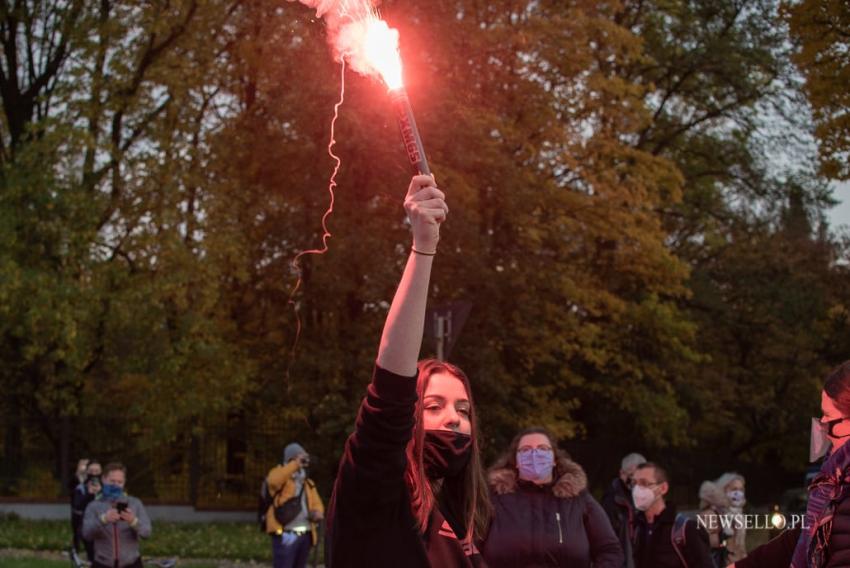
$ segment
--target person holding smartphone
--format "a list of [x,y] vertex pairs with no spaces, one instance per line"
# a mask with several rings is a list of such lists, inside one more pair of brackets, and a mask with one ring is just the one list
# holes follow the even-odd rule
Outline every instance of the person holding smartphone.
[[114,462],[106,465],[103,469],[101,493],[86,508],[83,521],[82,534],[83,538],[93,543],[94,551],[93,568],[143,568],[139,545],[140,538],[148,538],[151,533],[151,523],[142,503],[138,498],[130,496],[124,491],[126,480],[126,468],[122,463]]

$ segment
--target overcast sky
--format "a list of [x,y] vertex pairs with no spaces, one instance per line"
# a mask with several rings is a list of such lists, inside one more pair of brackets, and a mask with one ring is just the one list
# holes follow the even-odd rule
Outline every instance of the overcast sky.
[[830,212],[830,226],[835,229],[840,225],[844,225],[850,230],[850,182],[843,182],[834,185],[834,196],[840,203],[833,208]]

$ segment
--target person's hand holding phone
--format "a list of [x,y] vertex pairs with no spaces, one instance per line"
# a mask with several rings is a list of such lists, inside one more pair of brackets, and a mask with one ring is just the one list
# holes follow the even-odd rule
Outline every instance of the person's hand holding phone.
[[126,522],[131,525],[133,524],[137,517],[132,510],[127,506],[120,514],[120,519]]
[[117,523],[121,518],[120,514],[117,509],[113,508],[109,508],[106,512],[103,517],[106,523]]

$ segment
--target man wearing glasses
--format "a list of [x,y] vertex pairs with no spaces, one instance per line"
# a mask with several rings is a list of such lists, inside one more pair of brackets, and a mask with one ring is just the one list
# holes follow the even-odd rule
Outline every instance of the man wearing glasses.
[[693,521],[677,514],[674,504],[665,502],[665,496],[669,490],[669,481],[666,471],[656,464],[649,462],[637,467],[633,476],[632,496],[637,510],[635,531],[634,556],[636,568],[714,568],[710,553],[708,534]]

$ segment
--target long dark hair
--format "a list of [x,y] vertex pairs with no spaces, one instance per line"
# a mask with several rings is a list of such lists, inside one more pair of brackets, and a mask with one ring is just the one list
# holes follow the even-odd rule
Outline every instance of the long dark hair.
[[413,513],[420,531],[425,532],[431,511],[437,502],[437,495],[440,489],[425,473],[423,454],[425,431],[423,420],[423,399],[432,375],[439,373],[447,373],[457,378],[463,383],[470,405],[471,441],[472,446],[470,460],[459,477],[462,486],[454,494],[460,502],[453,504],[462,512],[468,538],[480,539],[485,536],[489,523],[491,507],[479,451],[477,419],[469,380],[466,374],[457,366],[434,359],[427,359],[418,363],[417,393],[418,397],[415,413],[415,424],[412,438],[407,447],[408,463],[406,477],[411,495]]
[[519,432],[513,439],[508,448],[496,461],[491,468],[491,471],[508,468],[517,471],[516,455],[521,439],[525,436],[531,434],[542,434],[547,437],[554,453],[555,460],[555,470],[556,476],[564,475],[560,465],[564,462],[571,459],[569,454],[558,447],[556,439],[548,429],[541,427],[530,427]]
[[837,409],[841,412],[843,416],[850,416],[850,359],[832,370],[825,380],[823,390],[834,402]]

